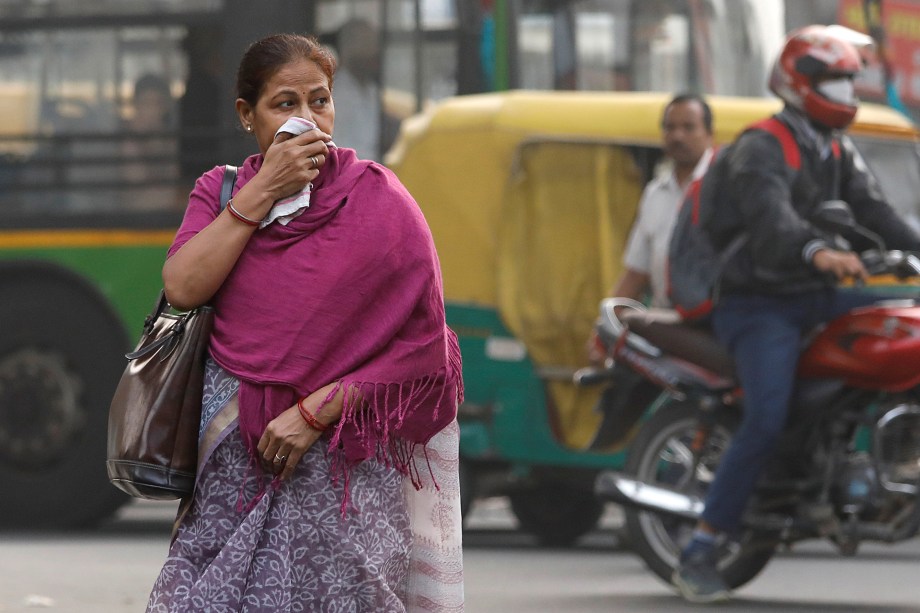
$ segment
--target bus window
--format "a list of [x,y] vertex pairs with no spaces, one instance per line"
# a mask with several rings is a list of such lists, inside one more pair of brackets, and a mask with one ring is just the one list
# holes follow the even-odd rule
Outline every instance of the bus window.
[[[516,69],[512,75],[511,86],[529,89],[692,91],[727,94],[762,95],[766,93],[766,77],[769,65],[783,38],[783,0],[739,0],[728,3],[712,3],[699,0],[577,0],[554,2],[543,0],[521,0],[517,5],[512,40],[516,40]],[[743,61],[717,62],[720,57],[744,58]]]
[[552,61],[553,41],[553,19],[550,14],[523,14],[518,24],[518,47],[520,71],[519,76],[519,86],[524,89],[552,89],[555,76],[554,66]]
[[333,47],[339,62],[333,94],[336,110],[335,141],[341,146],[355,148],[360,156],[379,160],[393,142],[401,120],[420,110],[428,103],[457,93],[457,46],[455,32],[458,23],[453,0],[431,0],[417,5],[413,0],[398,0],[387,2],[356,2],[344,3],[339,0],[324,0],[317,5],[316,30],[321,40]]
[[638,89],[646,89],[656,91],[666,90],[683,91],[688,89],[690,73],[688,63],[690,38],[689,23],[685,15],[675,14],[667,14],[645,23],[640,22],[635,39],[637,47],[637,68],[642,61],[647,62],[645,71],[634,70],[637,80]]
[[[18,109],[4,125],[2,147],[6,170],[1,176],[0,206],[8,211],[53,212],[103,212],[122,208],[151,209],[174,207],[175,151],[169,141],[174,138],[175,95],[181,86],[185,64],[179,48],[182,29],[173,27],[124,27],[71,30],[49,29],[22,32],[15,35],[13,51],[0,55],[0,79],[5,85],[1,95],[6,106]],[[164,109],[160,125],[136,121],[139,110],[133,97],[136,83],[144,76],[158,81]],[[141,85],[141,100],[149,100],[152,94]]]
[[[699,0],[647,0],[632,2],[630,31],[632,37],[631,88],[635,90],[676,91],[690,90],[713,94],[766,95],[767,74],[784,37],[784,0],[739,0],[723,3],[712,3]],[[729,57],[736,61],[718,61]]]
[[578,67],[578,89],[594,91],[630,90],[628,74],[629,58],[628,14],[625,10],[615,10],[623,6],[616,5],[610,13],[599,10],[587,10],[578,14],[576,18]]
[[221,75],[224,66],[221,55],[222,45],[222,35],[219,27],[194,25],[188,28],[182,43],[182,49],[187,55],[187,68],[182,92],[178,101],[178,152],[180,181],[183,188],[190,189],[201,174],[226,160],[219,138],[220,114],[217,110],[229,102],[230,96],[224,92]]
[[537,0],[524,0],[517,21],[518,60],[519,66],[517,87],[529,89],[632,90],[684,90],[691,86],[693,59],[690,54],[691,24],[686,2],[671,0],[582,0],[554,3]]

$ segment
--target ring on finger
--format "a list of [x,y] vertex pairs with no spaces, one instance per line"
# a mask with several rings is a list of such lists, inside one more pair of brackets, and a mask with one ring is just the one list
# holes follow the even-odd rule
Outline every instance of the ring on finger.
[[286,456],[284,455],[280,455],[276,454],[274,458],[274,462],[275,464],[279,464],[283,463],[286,458]]
[[318,159],[314,156],[310,156],[309,160],[310,159],[312,163],[312,168],[314,169],[318,167]]

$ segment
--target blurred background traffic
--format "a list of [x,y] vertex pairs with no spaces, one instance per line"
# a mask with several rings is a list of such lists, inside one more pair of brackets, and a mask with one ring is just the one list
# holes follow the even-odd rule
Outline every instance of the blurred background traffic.
[[[914,120],[920,115],[920,2],[905,0],[406,0],[80,0],[0,0],[0,489],[18,494],[0,498],[0,528],[55,528],[92,525],[110,516],[128,500],[106,480],[104,461],[109,400],[130,348],[161,284],[159,271],[195,178],[217,164],[237,163],[253,151],[234,113],[234,64],[250,41],[279,30],[312,33],[334,49],[340,63],[333,94],[347,91],[337,106],[335,141],[392,166],[415,195],[432,226],[444,266],[449,322],[462,338],[468,394],[461,416],[465,508],[477,497],[508,493],[520,524],[551,544],[568,544],[595,526],[603,510],[590,491],[595,473],[622,463],[622,448],[584,452],[597,422],[591,392],[566,387],[579,364],[595,306],[620,270],[620,256],[639,193],[661,159],[658,126],[662,106],[673,92],[692,91],[727,100],[715,106],[717,141],[728,142],[743,118],[777,109],[766,88],[770,64],[789,30],[810,23],[837,23],[876,35],[878,44],[857,84],[862,99],[897,109],[871,111],[861,148],[875,171],[891,175],[887,195],[908,216],[917,217],[920,176]],[[576,293],[569,286],[588,262],[595,262]],[[559,177],[551,187],[534,187],[523,178]],[[568,206],[568,217],[555,208],[529,209],[535,201]],[[507,292],[524,286],[544,292],[527,296]]]

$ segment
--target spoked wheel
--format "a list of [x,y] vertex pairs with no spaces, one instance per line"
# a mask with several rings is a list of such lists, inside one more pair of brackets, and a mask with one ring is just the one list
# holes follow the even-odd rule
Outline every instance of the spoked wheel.
[[[717,414],[706,447],[698,461],[694,458],[691,445],[697,430],[697,414],[686,406],[675,404],[663,407],[643,426],[631,447],[626,466],[627,472],[643,482],[665,486],[702,498],[714,478],[716,467],[728,445],[736,424],[728,414]],[[691,538],[694,524],[685,520],[627,508],[625,512],[627,532],[633,549],[659,578],[670,584],[673,570],[677,566],[680,552]],[[733,543],[723,546],[719,566],[723,577],[731,589],[742,586],[760,573],[775,553],[775,546],[763,545],[756,547],[744,546],[744,538],[741,545]]]

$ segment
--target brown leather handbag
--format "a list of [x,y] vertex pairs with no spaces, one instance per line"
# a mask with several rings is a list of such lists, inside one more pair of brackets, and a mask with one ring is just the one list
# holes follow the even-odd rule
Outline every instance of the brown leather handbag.
[[[129,362],[118,384],[110,406],[108,429],[107,469],[109,480],[117,487],[135,497],[159,500],[168,500],[190,496],[194,490],[197,465],[205,359],[214,317],[213,309],[206,305],[185,313],[172,313],[163,290],[154,309],[145,320],[142,336],[135,350],[125,355]],[[225,169],[220,197],[221,211],[230,199],[237,172],[237,168],[227,165]]]
[[207,305],[186,313],[175,314],[170,312],[162,290],[156,307],[146,319],[142,337],[135,351],[127,354],[129,362],[115,391],[109,412],[107,469],[110,482],[129,494],[142,498],[165,500],[180,498],[192,493],[195,481],[205,357],[213,323],[213,310]]

